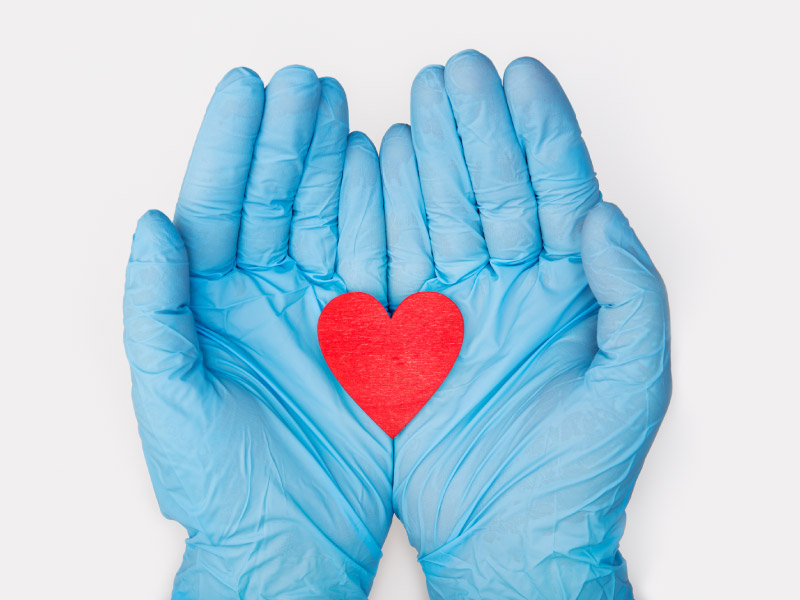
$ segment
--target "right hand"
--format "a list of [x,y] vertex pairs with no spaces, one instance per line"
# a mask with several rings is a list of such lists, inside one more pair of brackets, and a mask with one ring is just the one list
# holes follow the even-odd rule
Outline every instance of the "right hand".
[[508,67],[503,84],[489,59],[473,50],[454,55],[445,67],[427,67],[416,77],[411,94],[411,126],[394,126],[384,139],[381,155],[386,210],[391,307],[416,291],[436,291],[453,299],[464,317],[464,342],[458,360],[440,389],[395,439],[394,505],[423,566],[431,599],[629,599],[632,593],[618,545],[624,527],[625,509],[641,466],[666,410],[671,391],[667,294],[657,271],[619,209],[603,201],[573,110],[555,77],[538,61],[520,58]]

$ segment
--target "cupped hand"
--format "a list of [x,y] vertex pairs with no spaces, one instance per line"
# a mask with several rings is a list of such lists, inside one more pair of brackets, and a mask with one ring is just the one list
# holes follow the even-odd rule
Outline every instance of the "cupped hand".
[[155,210],[144,215],[137,226],[128,268],[125,299],[125,343],[132,371],[134,404],[147,463],[162,513],[187,527],[186,553],[174,586],[173,598],[366,598],[391,519],[392,441],[353,404],[330,373],[317,347],[316,326],[320,311],[331,298],[347,291],[367,292],[386,302],[384,222],[377,153],[363,133],[349,134],[346,97],[339,83],[300,66],[279,70],[265,89],[257,74],[243,68],[230,72],[217,87],[198,135],[180,195],[174,222]]
[[396,125],[385,136],[381,150],[388,252],[389,303],[393,309],[410,293],[422,290],[439,291],[454,300],[463,313],[465,329],[463,350],[444,384],[395,441],[393,506],[419,553],[431,598],[564,599],[631,598],[632,593],[618,545],[624,527],[626,507],[642,464],[666,410],[671,390],[667,297],[660,276],[619,209],[602,201],[594,171],[572,108],[554,76],[538,61],[524,57],[510,64],[502,82],[489,59],[475,51],[456,54],[446,65],[423,68],[411,88],[411,127]]

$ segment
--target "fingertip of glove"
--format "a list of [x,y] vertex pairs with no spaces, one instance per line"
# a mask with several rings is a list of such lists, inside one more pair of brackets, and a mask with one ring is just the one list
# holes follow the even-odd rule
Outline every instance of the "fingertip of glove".
[[509,102],[520,104],[534,102],[545,102],[553,97],[562,99],[563,93],[556,78],[543,63],[532,57],[520,57],[511,62],[506,68],[503,77],[503,85]]
[[348,137],[348,150],[360,150],[372,155],[378,155],[374,145],[367,135],[360,131],[352,131]]
[[444,66],[436,64],[430,64],[419,70],[412,83],[412,94],[416,91],[423,89],[436,88],[443,87],[444,75]]
[[402,138],[410,135],[410,128],[408,124],[402,123],[395,123],[388,128],[383,138],[385,140],[389,140],[394,139],[399,137]]
[[[664,285],[647,252],[639,240],[625,215],[616,205],[604,201],[597,204],[589,210],[583,224],[582,233],[583,247],[581,252],[588,277],[591,272],[603,271],[609,268],[622,267],[631,270],[630,278],[643,288],[657,291],[662,295],[666,294]],[[635,275],[637,273],[644,274],[644,279]]]
[[459,94],[463,93],[470,94],[484,94],[494,86],[499,80],[497,72],[491,60],[483,54],[475,50],[464,50],[450,58],[445,66],[445,81],[448,95]]
[[320,80],[314,70],[308,67],[301,65],[288,65],[278,70],[273,76],[269,84],[273,88],[285,89],[290,88],[315,88],[319,91],[320,85]]
[[139,219],[137,223],[137,233],[141,230],[146,230],[153,227],[164,227],[168,222],[171,226],[171,221],[162,211],[155,209],[149,209]]
[[507,75],[521,71],[528,73],[537,72],[549,72],[542,62],[535,58],[528,56],[523,56],[512,61],[505,69],[505,74]]
[[259,87],[263,89],[263,83],[259,75],[254,71],[246,67],[238,67],[228,71],[216,87],[217,91],[221,91],[230,87],[238,82],[245,86]]
[[451,70],[455,67],[464,62],[468,62],[491,63],[490,59],[484,54],[474,49],[465,49],[453,55],[447,62],[445,66],[445,70]]
[[167,216],[159,210],[148,210],[139,220],[134,234],[130,258],[130,262],[182,262],[186,260],[184,245],[179,233]]
[[387,130],[382,139],[379,153],[382,165],[386,161],[393,163],[400,161],[404,161],[413,156],[413,143],[411,137],[411,130],[409,125],[401,123],[395,123]]
[[342,85],[336,78],[328,76],[318,78],[323,92],[324,93],[345,97],[345,91]]
[[342,196],[360,195],[366,193],[370,195],[375,191],[380,191],[380,171],[378,154],[371,140],[363,132],[355,131],[349,134],[345,157],[345,163]]
[[626,231],[630,229],[627,219],[619,208],[613,203],[603,201],[598,203],[589,210],[583,223],[582,234],[584,242],[594,243],[610,241],[614,239],[618,239],[620,232]]
[[320,105],[325,107],[330,117],[341,122],[349,127],[349,117],[348,104],[345,90],[337,79],[330,77],[323,77],[319,79],[320,87]]

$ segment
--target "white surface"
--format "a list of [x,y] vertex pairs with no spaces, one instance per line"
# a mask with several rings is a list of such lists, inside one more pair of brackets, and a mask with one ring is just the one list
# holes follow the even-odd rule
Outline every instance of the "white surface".
[[[350,98],[352,128],[365,130],[376,142],[391,122],[408,120],[408,91],[416,70],[469,46],[485,51],[501,69],[517,55],[535,55],[558,75],[578,112],[606,196],[625,210],[667,281],[672,306],[675,387],[672,406],[633,496],[623,548],[639,600],[788,598],[797,593],[797,566],[800,562],[797,423],[800,418],[798,374],[798,141],[797,15],[796,2],[505,2],[176,2],[48,2],[10,3],[0,14],[1,107],[0,114],[0,260],[2,264],[0,376],[0,520],[0,598],[166,599],[182,550],[182,529],[160,517],[145,467],[129,395],[129,377],[121,341],[121,292],[130,239],[137,216],[152,206],[171,214],[196,131],[215,83],[230,66],[248,65],[267,78],[282,65],[300,62],[341,80]],[[377,600],[425,598],[423,578],[402,528],[394,523],[372,596]]]

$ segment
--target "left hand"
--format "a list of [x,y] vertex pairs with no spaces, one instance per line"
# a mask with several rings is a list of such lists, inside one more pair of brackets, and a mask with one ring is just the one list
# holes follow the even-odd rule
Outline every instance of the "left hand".
[[125,292],[125,344],[132,372],[134,404],[145,456],[162,513],[184,525],[189,533],[183,562],[174,582],[173,599],[304,598],[333,597],[364,600],[370,590],[391,518],[392,441],[347,397],[323,361],[315,330],[322,307],[336,295],[350,291],[369,292],[386,303],[383,216],[376,150],[362,133],[349,134],[346,97],[339,83],[300,66],[278,71],[265,89],[257,74],[238,68],[223,78],[210,103],[189,163],[174,222],[155,210],[142,217],[134,237]]

